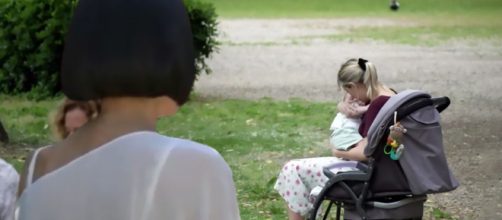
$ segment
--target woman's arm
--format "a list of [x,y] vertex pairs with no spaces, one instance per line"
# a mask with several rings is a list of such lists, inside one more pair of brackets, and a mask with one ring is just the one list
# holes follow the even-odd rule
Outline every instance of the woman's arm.
[[337,150],[333,148],[332,152],[334,156],[350,160],[361,161],[365,161],[368,159],[367,158],[364,154],[364,150],[367,144],[368,143],[367,138],[364,138],[356,144],[356,146],[347,151],[343,151]]

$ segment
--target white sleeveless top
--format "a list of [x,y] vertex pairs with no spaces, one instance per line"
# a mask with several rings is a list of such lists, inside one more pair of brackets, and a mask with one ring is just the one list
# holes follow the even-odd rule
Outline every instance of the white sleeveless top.
[[29,164],[27,173],[25,186],[24,189],[28,188],[32,183],[33,182],[33,178],[35,166],[39,152],[44,149],[49,147],[52,145],[48,145],[48,146],[41,147],[36,149],[33,154],[31,160]]
[[[240,219],[235,190],[231,170],[218,152],[211,148],[192,141],[162,136],[154,132],[142,131],[127,134],[97,148],[61,167],[41,177],[25,189],[19,200],[19,220],[26,220],[158,220],[162,219],[183,220],[231,220]],[[34,154],[32,164],[36,164],[36,154]]]

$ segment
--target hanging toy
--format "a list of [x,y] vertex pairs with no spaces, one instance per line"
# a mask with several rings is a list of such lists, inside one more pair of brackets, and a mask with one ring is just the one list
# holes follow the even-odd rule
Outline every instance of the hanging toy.
[[387,139],[387,143],[385,147],[384,148],[384,153],[388,155],[393,160],[399,160],[399,159],[404,151],[405,148],[404,145],[399,143],[400,138],[407,132],[407,129],[403,127],[400,123],[401,122],[397,122],[397,111],[395,111],[394,114],[394,125],[390,126],[389,129],[390,130],[389,135]]

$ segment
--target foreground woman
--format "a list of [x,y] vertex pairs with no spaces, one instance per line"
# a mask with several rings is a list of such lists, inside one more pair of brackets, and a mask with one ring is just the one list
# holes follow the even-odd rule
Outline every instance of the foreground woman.
[[156,122],[161,117],[174,115],[180,106],[186,102],[195,78],[192,36],[186,11],[180,0],[138,0],[122,1],[80,0],[74,14],[65,43],[61,74],[63,92],[72,100],[101,100],[102,107],[99,115],[59,143],[42,151],[30,161],[34,164],[33,184],[21,194],[19,205],[19,220],[79,220],[102,219],[111,220],[200,219],[222,220],[239,219],[235,188],[230,169],[218,152],[207,146],[187,140],[163,136],[156,132]]

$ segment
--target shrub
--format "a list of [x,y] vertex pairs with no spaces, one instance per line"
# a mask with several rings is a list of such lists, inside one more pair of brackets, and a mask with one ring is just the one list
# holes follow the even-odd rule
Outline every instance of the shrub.
[[217,48],[218,44],[216,40],[217,30],[217,15],[214,7],[212,4],[195,0],[184,0],[185,4],[187,8],[188,12],[194,39],[194,45],[196,52],[196,67],[197,73],[203,72],[210,73],[211,69],[207,65],[205,61]]
[[[65,35],[77,0],[45,0],[41,1],[23,0],[0,0],[0,93],[11,94],[16,94],[29,92],[37,98],[42,98],[57,94],[61,88],[59,84],[59,71]],[[185,4],[188,11],[194,37],[196,70],[198,76],[201,72],[210,73],[210,70],[205,61],[215,50],[218,44],[216,40],[217,30],[217,17],[213,4],[200,2],[196,0],[185,0]]]

